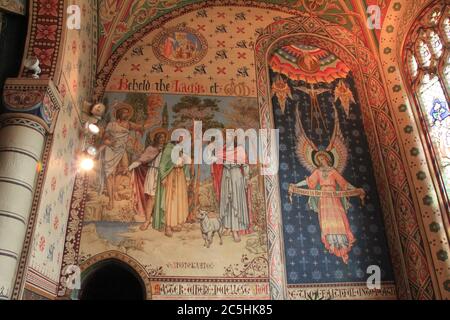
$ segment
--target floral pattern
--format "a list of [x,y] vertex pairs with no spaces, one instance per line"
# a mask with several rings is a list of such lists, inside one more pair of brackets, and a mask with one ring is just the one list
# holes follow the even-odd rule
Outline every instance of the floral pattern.
[[38,14],[41,15],[57,16],[58,14],[58,0],[42,0],[38,2],[38,6],[39,8]]
[[35,47],[34,52],[36,56],[39,60],[41,64],[47,66],[51,66],[53,54],[55,50],[53,48],[45,49],[36,48]]
[[57,26],[55,25],[37,25],[37,30],[36,39],[40,39],[53,40],[51,41],[56,40],[56,36]]
[[[72,119],[69,115],[67,108],[63,108],[60,112],[55,129],[52,153],[46,166],[47,174],[47,178],[43,186],[41,196],[41,201],[38,211],[38,215],[35,236],[35,243],[32,247],[29,267],[40,273],[47,278],[57,282],[59,275],[63,249],[71,195],[76,171],[76,146],[79,145],[77,130],[66,130],[72,124]],[[68,141],[77,141],[69,144]]]

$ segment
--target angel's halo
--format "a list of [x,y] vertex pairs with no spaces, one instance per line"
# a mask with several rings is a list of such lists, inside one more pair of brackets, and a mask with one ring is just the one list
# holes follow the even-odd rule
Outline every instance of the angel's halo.
[[315,167],[318,168],[320,167],[317,161],[318,157],[321,156],[326,156],[329,161],[330,166],[333,167],[335,163],[335,158],[332,152],[321,150],[323,151],[318,150],[312,152],[312,161]]

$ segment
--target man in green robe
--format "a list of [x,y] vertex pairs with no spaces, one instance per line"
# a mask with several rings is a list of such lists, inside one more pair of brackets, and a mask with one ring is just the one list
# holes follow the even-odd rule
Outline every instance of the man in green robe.
[[181,152],[175,164],[172,160],[172,154],[177,144],[181,143],[182,138],[178,141],[173,141],[167,144],[164,149],[162,154],[160,163],[156,194],[156,201],[152,225],[154,229],[161,231],[165,229],[165,235],[171,237],[174,232],[181,231],[181,227],[185,223],[189,213],[188,200],[188,183],[190,178],[189,165],[189,158]]

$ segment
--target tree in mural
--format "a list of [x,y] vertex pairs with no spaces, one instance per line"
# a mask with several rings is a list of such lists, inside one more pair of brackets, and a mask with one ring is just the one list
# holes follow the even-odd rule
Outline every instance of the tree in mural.
[[[163,107],[163,99],[161,95],[156,94],[152,94],[146,95],[139,93],[127,93],[126,97],[124,102],[132,106],[134,110],[134,114],[131,120],[139,124],[144,124],[148,127],[151,128],[157,125],[161,125],[164,126],[161,111]],[[132,146],[133,150],[137,152],[142,152],[142,147],[137,136],[136,140]],[[167,107],[165,107],[166,111],[167,113]],[[164,114],[164,108],[163,111]]]
[[[173,128],[185,128],[190,131],[193,137],[194,121],[202,121],[203,132],[211,128],[223,128],[223,124],[214,119],[215,113],[219,111],[218,100],[208,98],[202,99],[195,96],[183,96],[180,100],[172,109],[174,115]],[[199,203],[200,177],[201,172],[199,163],[196,169],[193,163],[191,164],[190,170],[192,178],[189,187],[189,215],[187,221],[190,222],[194,222]]]
[[258,107],[257,100],[252,98],[239,98],[234,100],[229,104],[229,108],[225,113],[225,117],[229,123],[231,123],[237,128],[241,128],[245,130],[250,129],[257,129],[259,126],[259,112]]
[[[132,106],[134,111],[131,119],[129,120],[139,124],[144,123],[147,118],[147,109],[146,111],[147,101],[146,96],[138,93],[127,93],[125,98],[124,103],[128,104]],[[135,152],[139,153],[143,151],[143,149],[139,141],[141,137],[140,134],[142,133],[135,133],[133,137],[131,137],[131,142],[128,147],[129,147],[128,152]],[[114,107],[114,102],[112,106]]]
[[167,130],[168,124],[168,118],[169,120],[168,112],[168,108],[167,103],[166,103],[163,108],[162,115],[162,119],[161,123],[162,127],[166,128]]
[[133,106],[134,112],[133,118],[131,120],[137,123],[139,123],[144,122],[147,118],[148,117],[147,110],[147,100],[146,96],[139,93],[135,93],[129,92],[131,93],[127,93],[124,102],[132,106]]
[[211,128],[222,128],[223,124],[215,120],[214,117],[215,113],[219,112],[218,100],[209,98],[202,99],[195,96],[183,96],[178,103],[173,106],[174,117],[173,126],[178,127],[193,128],[194,121],[202,121],[204,130]]

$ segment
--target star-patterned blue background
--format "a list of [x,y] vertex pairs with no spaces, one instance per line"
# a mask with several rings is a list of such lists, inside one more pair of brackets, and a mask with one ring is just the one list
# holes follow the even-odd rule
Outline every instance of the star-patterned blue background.
[[[281,111],[277,97],[273,97],[275,127],[279,129],[280,137],[280,167],[279,171],[287,278],[288,284],[320,283],[364,282],[368,279],[367,268],[371,265],[378,265],[381,269],[382,281],[394,281],[393,276],[380,205],[366,136],[364,132],[360,108],[352,75],[349,74],[345,82],[352,92],[358,104],[351,104],[349,118],[346,117],[340,101],[336,102],[342,133],[347,142],[349,154],[349,160],[343,175],[346,180],[357,188],[363,188],[367,195],[365,206],[363,208],[358,198],[350,199],[351,207],[347,213],[348,220],[356,241],[349,255],[348,266],[339,258],[329,253],[321,241],[321,234],[317,214],[308,208],[308,198],[294,195],[292,205],[289,201],[288,192],[289,184],[303,181],[310,173],[300,163],[295,154],[296,145],[295,126],[295,108],[300,108],[302,123],[307,135],[319,148],[328,146],[334,127],[333,113],[334,89],[339,82],[316,84],[315,88],[331,89],[330,91],[319,95],[319,104],[328,128],[327,133],[322,123],[318,128],[316,122],[311,126],[310,98],[308,94],[293,88],[299,86],[310,86],[303,81],[293,81],[282,76],[288,83],[292,91],[293,99],[288,99],[284,115]],[[271,82],[276,81],[275,73],[271,72]]]

